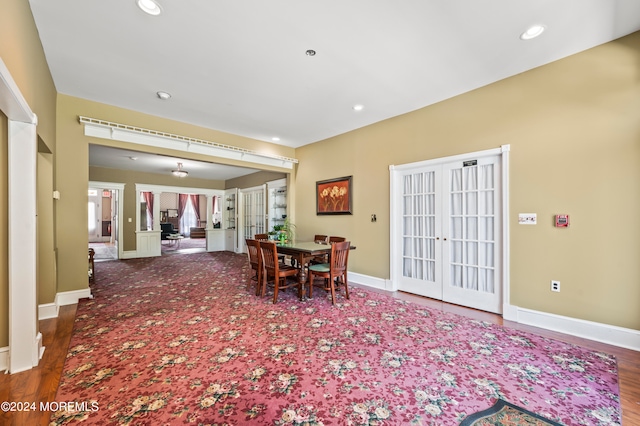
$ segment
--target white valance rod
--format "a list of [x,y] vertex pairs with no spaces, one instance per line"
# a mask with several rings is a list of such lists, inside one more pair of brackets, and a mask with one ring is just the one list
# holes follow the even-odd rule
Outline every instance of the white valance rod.
[[297,159],[267,153],[263,153],[255,151],[210,141],[122,124],[107,121],[98,119],[79,116],[80,123],[84,124],[84,135],[95,137],[152,146],[185,151],[248,162],[292,169],[295,163],[299,163]]

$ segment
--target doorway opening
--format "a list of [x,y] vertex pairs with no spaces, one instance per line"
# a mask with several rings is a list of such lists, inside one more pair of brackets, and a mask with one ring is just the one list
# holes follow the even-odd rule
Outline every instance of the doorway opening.
[[120,190],[113,187],[94,185],[90,185],[88,192],[88,238],[89,248],[94,249],[94,261],[101,261],[116,260],[120,258],[119,217],[119,202]]

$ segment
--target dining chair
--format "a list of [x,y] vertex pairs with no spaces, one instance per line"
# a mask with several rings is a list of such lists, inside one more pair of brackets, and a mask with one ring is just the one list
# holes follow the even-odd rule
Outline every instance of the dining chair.
[[[258,241],[267,241],[269,240],[268,235],[269,234],[263,233],[259,234],[255,234],[254,239]],[[278,258],[281,263],[284,263],[285,261],[285,256],[284,254],[280,254],[279,253]],[[296,265],[291,265],[294,266]]]
[[[276,304],[279,291],[291,287],[298,287],[298,297],[302,299],[302,285],[297,278],[298,273],[298,269],[288,265],[282,264],[278,261],[277,245],[273,241],[259,241],[260,245],[265,273],[261,285],[260,296],[265,297],[267,284],[272,278],[274,283],[274,294],[273,303]],[[295,277],[296,279],[287,283],[287,278]]]
[[338,242],[342,242],[346,241],[346,238],[344,237],[334,236],[330,236],[328,241],[330,245],[331,244]]
[[94,260],[95,256],[95,251],[93,248],[89,248],[88,251],[88,274],[90,284],[95,282],[95,264]]
[[[328,257],[325,253],[325,255],[321,255],[315,256],[308,262],[311,264],[316,264],[327,263],[328,261]],[[328,236],[326,235],[315,235],[314,238],[314,242],[320,244],[328,244]]]
[[251,270],[251,275],[247,285],[248,290],[252,287],[252,283],[255,281],[254,293],[258,296],[261,289],[264,274],[262,256],[260,246],[260,242],[254,239],[245,239],[247,248]]
[[336,242],[331,245],[331,251],[329,263],[317,264],[309,266],[309,296],[312,297],[313,293],[313,288],[315,284],[315,278],[319,277],[323,278],[322,283],[322,288],[327,291],[331,291],[332,304],[335,304],[336,280],[341,280],[344,285],[346,299],[349,299],[349,294],[347,278],[347,273],[348,257],[351,244],[348,240],[341,242]]

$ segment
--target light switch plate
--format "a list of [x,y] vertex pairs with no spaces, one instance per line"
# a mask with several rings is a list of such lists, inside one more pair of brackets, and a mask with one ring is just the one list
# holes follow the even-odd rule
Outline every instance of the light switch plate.
[[522,225],[536,225],[537,223],[537,214],[535,213],[519,213],[518,219],[518,223]]

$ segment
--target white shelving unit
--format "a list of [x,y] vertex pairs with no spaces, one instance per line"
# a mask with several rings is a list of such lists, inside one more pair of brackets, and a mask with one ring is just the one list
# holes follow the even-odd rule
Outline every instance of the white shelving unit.
[[267,183],[268,193],[268,217],[269,221],[268,226],[268,231],[272,230],[274,225],[283,225],[288,213],[287,204],[288,200],[287,193],[287,184],[285,178],[269,182]]
[[230,251],[236,251],[236,237],[237,229],[236,231],[237,209],[237,189],[233,188],[225,191],[223,207],[223,226],[225,229],[225,250]]

